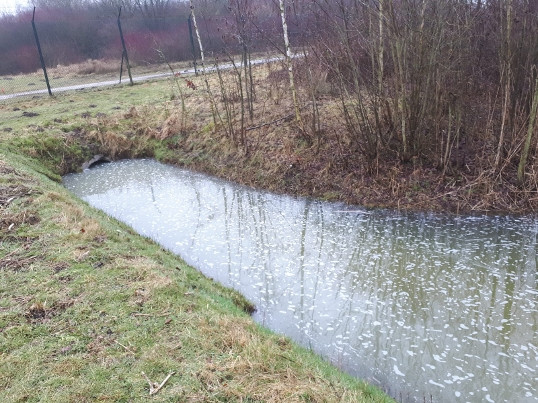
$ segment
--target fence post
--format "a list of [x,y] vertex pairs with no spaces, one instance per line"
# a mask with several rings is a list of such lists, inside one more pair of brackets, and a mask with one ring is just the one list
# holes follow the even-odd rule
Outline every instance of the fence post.
[[[124,56],[125,59],[127,68],[130,81],[130,84],[133,85],[133,81],[131,73],[131,69],[129,61],[126,47],[124,39],[120,20],[121,14],[121,5],[119,8],[119,12],[117,20],[123,51],[122,57],[122,61]],[[121,81],[121,71],[120,73],[120,83]]]
[[36,8],[34,5],[33,13],[32,22],[31,22],[35,39],[40,59],[41,66],[44,73],[44,75],[49,95],[52,96],[52,93],[47,73],[45,63],[42,52],[39,40],[38,35],[35,24],[35,12]]
[[119,84],[121,84],[122,78],[123,68],[124,58],[124,54],[122,51],[122,55],[120,67],[120,71]]
[[197,69],[196,56],[193,34],[192,29],[192,23],[191,19],[192,15],[192,10],[190,16],[189,14],[188,23],[190,40],[193,58],[193,62],[195,73],[195,75],[198,75]]

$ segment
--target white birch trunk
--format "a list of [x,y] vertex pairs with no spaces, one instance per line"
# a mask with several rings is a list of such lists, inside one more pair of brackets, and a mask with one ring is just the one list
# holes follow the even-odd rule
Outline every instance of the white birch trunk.
[[202,42],[198,27],[196,20],[194,9],[193,0],[189,0],[192,18],[194,28],[199,46],[202,68],[202,75],[205,83],[208,99],[209,101],[214,123],[214,130],[217,131],[217,115],[219,115],[219,119],[220,121],[220,116],[218,112],[217,106],[214,100],[209,83],[206,75],[205,64],[205,60]]
[[205,65],[204,52],[202,43],[194,11],[194,7],[193,2],[192,0],[189,0],[193,24],[195,31],[195,32],[199,46],[201,59],[202,67],[202,74],[205,75]]
[[283,31],[283,36],[285,45],[285,49],[286,59],[288,69],[290,85],[290,89],[293,101],[295,112],[296,117],[296,121],[301,124],[302,123],[295,85],[294,80],[293,68],[292,63],[292,55],[288,35],[288,31],[286,19],[285,14],[285,9],[284,0],[279,0],[279,6],[282,23]]

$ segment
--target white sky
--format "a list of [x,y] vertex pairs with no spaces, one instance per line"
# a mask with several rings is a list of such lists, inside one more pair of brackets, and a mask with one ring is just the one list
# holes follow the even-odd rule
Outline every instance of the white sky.
[[0,14],[7,13],[14,13],[17,11],[17,7],[20,6],[27,6],[29,1],[25,0],[0,0]]

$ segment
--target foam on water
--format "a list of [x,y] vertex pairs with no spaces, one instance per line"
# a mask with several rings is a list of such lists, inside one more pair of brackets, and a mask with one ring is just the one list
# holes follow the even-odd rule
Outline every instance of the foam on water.
[[538,219],[522,217],[447,217],[431,214],[402,214],[384,211],[366,211],[352,207],[268,194],[146,160],[110,163],[64,179],[65,186],[80,197],[175,252],[210,277],[241,292],[257,306],[255,319],[274,330],[285,334],[325,356],[345,371],[386,387],[395,397],[421,402],[432,394],[435,401],[535,402],[537,383],[538,310],[536,298],[538,294],[536,242]]

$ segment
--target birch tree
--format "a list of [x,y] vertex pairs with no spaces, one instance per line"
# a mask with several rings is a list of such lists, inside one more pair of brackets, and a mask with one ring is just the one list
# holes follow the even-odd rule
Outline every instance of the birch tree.
[[202,74],[206,88],[207,92],[214,123],[214,128],[216,131],[217,125],[217,117],[218,111],[212,95],[210,86],[207,77],[205,67],[205,62],[204,51],[200,34],[198,27],[194,10],[193,0],[189,0],[193,25],[199,46],[201,62],[202,70]]
[[298,100],[294,77],[292,61],[292,55],[291,48],[289,42],[288,31],[285,12],[285,7],[284,0],[279,0],[279,9],[282,22],[283,34],[284,41],[285,47],[285,56],[287,65],[290,84],[290,89],[294,106],[296,120],[299,125],[302,126],[302,122]]

